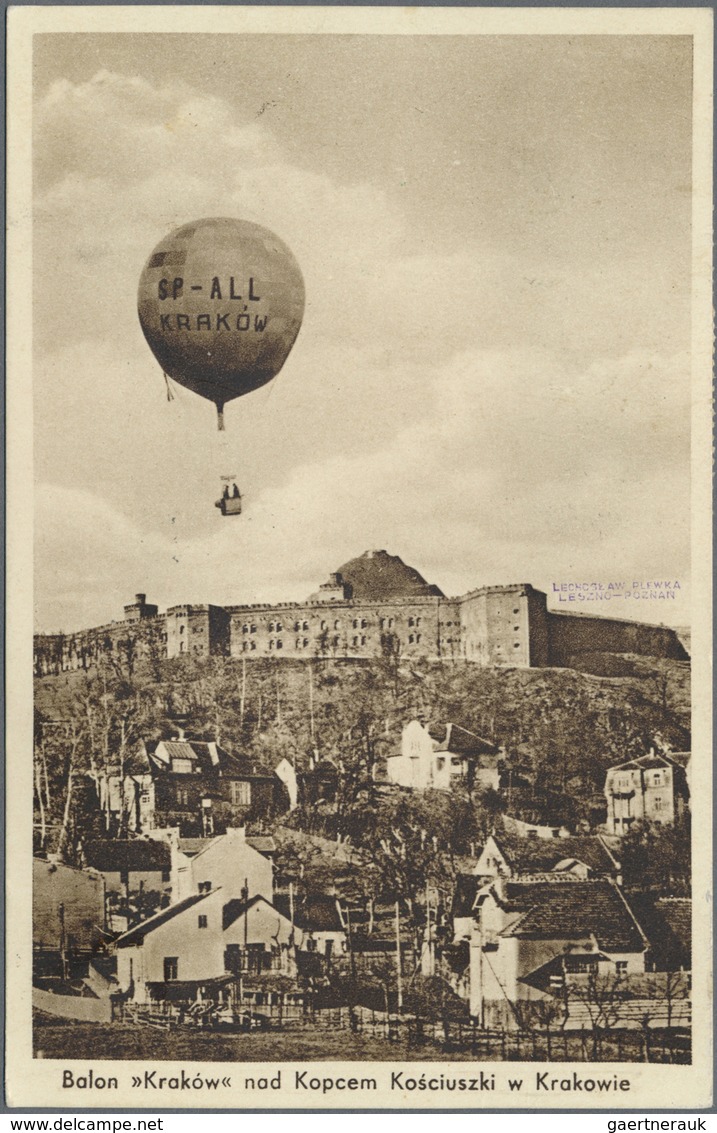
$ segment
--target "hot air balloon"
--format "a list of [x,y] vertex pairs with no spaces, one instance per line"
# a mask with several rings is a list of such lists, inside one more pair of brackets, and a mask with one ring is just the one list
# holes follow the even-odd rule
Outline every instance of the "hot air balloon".
[[[219,430],[224,430],[224,405],[270,382],[283,367],[301,327],[305,298],[303,278],[297,260],[283,241],[261,225],[233,218],[206,218],[180,226],[156,245],[141,274],[138,296],[139,320],[147,342],[166,376],[216,404]],[[223,514],[238,514],[240,503],[227,510],[218,502]]]

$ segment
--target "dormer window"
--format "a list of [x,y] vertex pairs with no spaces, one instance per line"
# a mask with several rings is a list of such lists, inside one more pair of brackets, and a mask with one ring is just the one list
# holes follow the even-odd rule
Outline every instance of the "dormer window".
[[188,774],[192,772],[193,768],[193,763],[191,759],[185,758],[172,758],[172,772],[180,774]]

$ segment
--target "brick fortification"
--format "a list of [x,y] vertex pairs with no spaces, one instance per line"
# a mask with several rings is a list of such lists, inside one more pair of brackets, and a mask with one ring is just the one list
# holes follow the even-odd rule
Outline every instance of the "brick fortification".
[[318,657],[349,659],[391,657],[470,661],[483,666],[566,667],[582,654],[597,652],[629,653],[685,660],[688,656],[674,629],[625,620],[548,612],[546,595],[529,584],[483,587],[450,599],[399,558],[382,551],[370,551],[340,567],[305,603],[259,604],[242,606],[178,605],[161,614],[140,595],[126,608],[124,621],[70,634],[35,635],[34,644],[35,676],[91,668],[101,654],[127,665],[150,655],[158,658],[224,656],[252,659],[269,656],[296,659]]

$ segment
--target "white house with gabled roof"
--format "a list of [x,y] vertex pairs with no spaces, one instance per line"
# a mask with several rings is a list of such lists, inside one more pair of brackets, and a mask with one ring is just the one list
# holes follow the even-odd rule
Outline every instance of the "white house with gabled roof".
[[263,897],[256,895],[247,900],[229,896],[222,888],[208,892],[196,893],[167,908],[123,934],[115,943],[118,982],[123,992],[129,992],[134,1002],[145,1003],[154,998],[163,998],[170,984],[192,996],[193,987],[234,975],[267,971],[292,975],[296,972],[295,950],[303,943],[303,933]]

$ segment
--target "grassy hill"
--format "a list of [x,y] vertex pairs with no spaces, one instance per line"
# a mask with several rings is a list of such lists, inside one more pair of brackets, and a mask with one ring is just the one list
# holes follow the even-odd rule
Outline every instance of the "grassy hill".
[[507,763],[539,786],[584,797],[602,789],[605,768],[656,743],[676,751],[689,749],[689,663],[596,653],[584,660],[590,670],[483,668],[470,663],[399,663],[388,661],[256,661],[243,666],[239,660],[214,658],[198,662],[185,658],[161,662],[152,673],[134,673],[130,683],[118,671],[95,675],[69,674],[36,681],[36,710],[42,719],[68,721],[89,732],[111,752],[122,719],[124,723],[123,742],[176,734],[179,724],[196,737],[216,738],[227,750],[244,753],[270,769],[283,755],[306,767],[311,754],[349,764],[359,758],[381,766],[387,756],[398,753],[402,726],[416,715],[426,721],[459,723],[504,748]]

